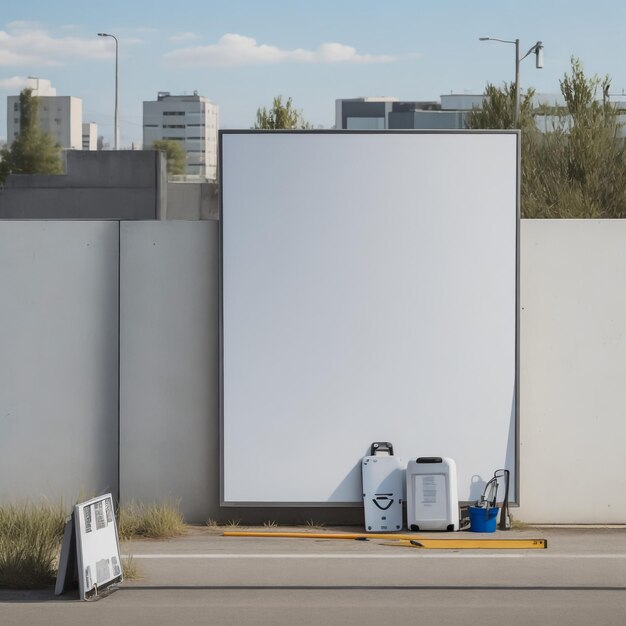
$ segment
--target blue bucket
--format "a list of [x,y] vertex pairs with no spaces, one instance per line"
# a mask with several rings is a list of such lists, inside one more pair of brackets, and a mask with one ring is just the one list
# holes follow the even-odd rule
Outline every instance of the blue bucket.
[[473,532],[483,532],[481,533],[495,532],[496,528],[496,521],[499,509],[497,507],[489,508],[474,507],[470,506],[469,508],[470,522],[470,530]]

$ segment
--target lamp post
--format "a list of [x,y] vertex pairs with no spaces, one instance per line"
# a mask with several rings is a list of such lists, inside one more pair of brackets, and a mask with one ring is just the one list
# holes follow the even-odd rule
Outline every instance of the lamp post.
[[29,75],[27,78],[30,80],[36,81],[35,93],[38,95],[39,93],[39,84],[40,78],[38,77]]
[[520,112],[520,62],[532,53],[536,54],[536,68],[540,70],[543,66],[543,45],[541,41],[537,41],[528,51],[524,56],[520,58],[519,47],[519,39],[511,40],[507,40],[491,37],[480,37],[479,41],[493,41],[512,44],[515,44],[515,100],[514,127],[517,128],[519,124]]
[[118,95],[118,40],[116,36],[106,33],[98,33],[98,37],[110,37],[114,39],[115,43],[115,103],[114,126],[114,149],[119,150],[119,141],[120,137],[119,124]]

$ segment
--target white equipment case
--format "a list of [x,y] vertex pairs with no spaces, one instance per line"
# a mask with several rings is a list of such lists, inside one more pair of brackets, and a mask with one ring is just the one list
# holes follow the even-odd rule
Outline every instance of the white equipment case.
[[436,530],[447,531],[455,531],[459,529],[459,513],[456,465],[453,459],[442,457],[421,457],[408,462],[406,472],[407,500],[407,527],[413,531]]
[[401,530],[403,526],[403,509],[405,468],[400,458],[393,456],[393,445],[388,442],[375,442],[371,444],[370,455],[362,458],[362,477],[365,524],[366,531],[375,532],[390,532]]

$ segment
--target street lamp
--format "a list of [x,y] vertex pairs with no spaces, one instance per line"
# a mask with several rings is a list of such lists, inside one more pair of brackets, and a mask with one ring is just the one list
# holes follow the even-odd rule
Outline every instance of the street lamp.
[[112,37],[115,41],[115,106],[114,129],[114,149],[119,150],[119,138],[120,140],[119,126],[118,93],[118,39],[114,35],[106,33],[98,33],[98,37]]
[[36,86],[35,90],[38,96],[39,92],[39,84],[40,78],[38,77],[29,75],[27,78],[30,80],[36,81]]
[[519,39],[511,40],[507,40],[491,37],[479,37],[479,41],[494,41],[511,44],[515,44],[515,102],[514,127],[517,128],[519,124],[520,110],[520,62],[532,53],[536,54],[536,68],[539,69],[543,68],[543,45],[541,41],[537,41],[528,51],[524,56],[520,58],[519,47]]

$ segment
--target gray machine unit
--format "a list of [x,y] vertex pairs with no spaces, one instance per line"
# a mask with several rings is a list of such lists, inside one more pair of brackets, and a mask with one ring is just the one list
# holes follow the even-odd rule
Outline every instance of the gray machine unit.
[[406,470],[407,504],[407,527],[413,531],[435,530],[448,531],[454,531],[459,530],[459,510],[456,465],[454,459],[443,457],[421,457],[408,462]]
[[405,469],[401,460],[393,455],[393,445],[388,442],[374,442],[371,446],[370,455],[362,458],[362,476],[365,523],[365,530],[372,532],[391,532],[401,530],[403,526],[403,510],[402,505],[404,494],[404,483]]

